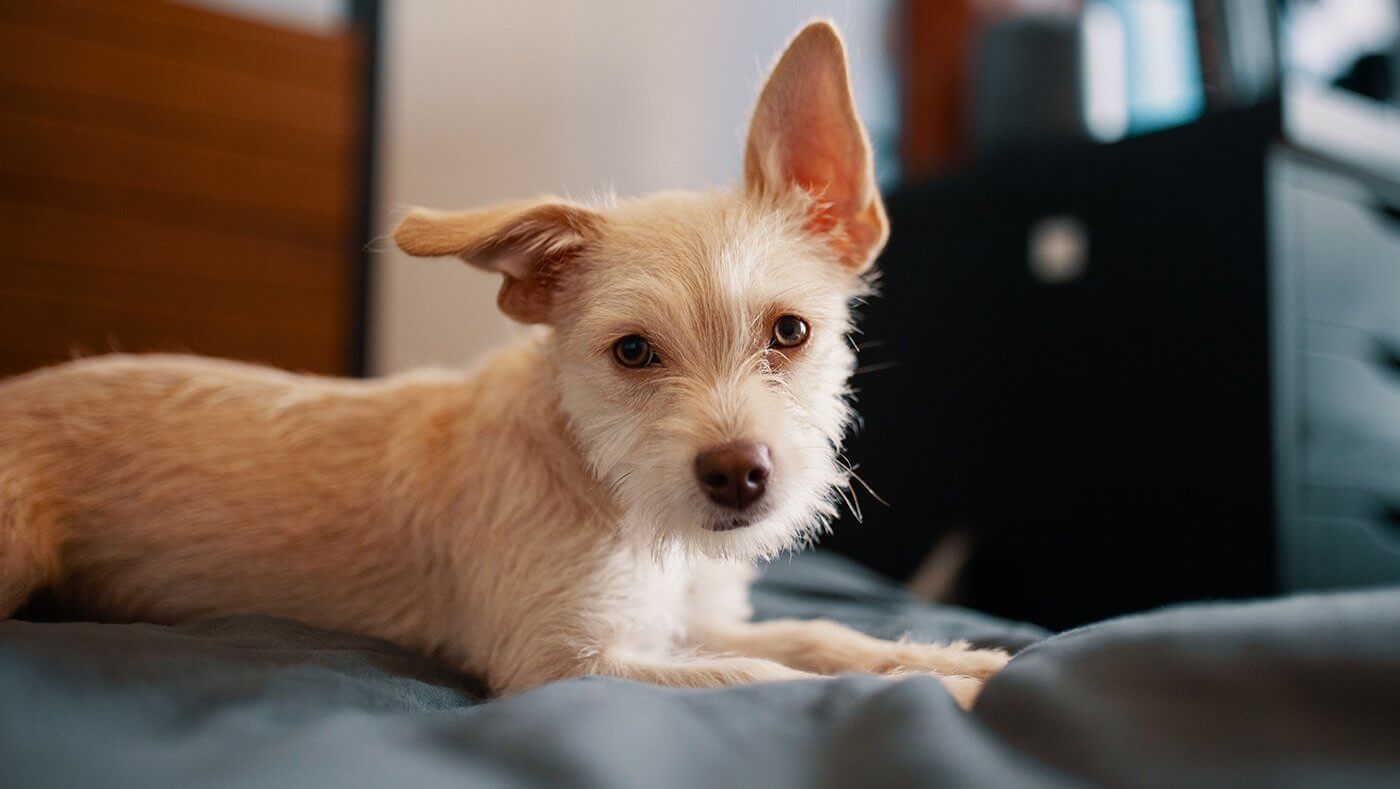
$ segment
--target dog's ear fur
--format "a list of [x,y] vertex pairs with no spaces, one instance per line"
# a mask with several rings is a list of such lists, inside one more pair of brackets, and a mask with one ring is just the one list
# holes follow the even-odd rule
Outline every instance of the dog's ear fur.
[[541,198],[463,212],[449,212],[415,209],[401,221],[394,233],[395,243],[408,254],[422,257],[455,256],[479,268],[505,275],[497,300],[502,312],[522,323],[548,323],[554,294],[561,268],[585,246],[601,224],[601,217],[591,210],[554,198]]
[[844,45],[834,26],[822,20],[805,26],[783,52],[761,92],[750,123],[744,162],[744,184],[749,193],[774,196],[796,187],[811,197],[809,228],[829,239],[843,263],[859,273],[868,269],[888,239],[888,223],[874,177],[872,155],[865,131],[857,116],[850,89]]

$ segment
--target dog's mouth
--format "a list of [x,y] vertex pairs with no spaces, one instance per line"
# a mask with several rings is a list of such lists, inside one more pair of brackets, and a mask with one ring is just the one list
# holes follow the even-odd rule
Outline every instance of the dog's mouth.
[[710,531],[719,532],[732,531],[748,527],[764,518],[762,513],[749,514],[728,516],[711,521],[707,526]]

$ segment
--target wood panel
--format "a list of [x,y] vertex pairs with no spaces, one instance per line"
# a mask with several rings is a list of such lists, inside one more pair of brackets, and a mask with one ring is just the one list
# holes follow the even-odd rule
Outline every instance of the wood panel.
[[182,112],[166,106],[133,104],[97,95],[87,95],[35,88],[9,83],[0,83],[0,106],[13,114],[47,119],[82,126],[99,126],[147,137],[173,134],[187,144],[274,160],[284,160],[314,167],[340,170],[345,162],[357,155],[358,137],[341,135],[301,134],[295,135],[281,134],[254,122],[228,123],[216,116]]
[[900,12],[903,17],[905,39],[903,43],[901,161],[904,178],[910,182],[925,179],[965,161],[970,150],[968,121],[969,107],[970,60],[974,37],[982,21],[976,5],[969,0],[906,0]]
[[[326,326],[309,324],[300,326],[240,316],[236,318],[188,313],[174,310],[145,310],[122,303],[108,304],[84,301],[76,297],[55,295],[16,298],[8,293],[2,295],[6,308],[0,310],[0,334],[6,345],[44,356],[51,363],[83,355],[113,351],[155,351],[196,353],[261,362],[298,370],[335,371],[341,362],[332,331]],[[64,327],[62,334],[56,334],[49,328],[56,323]]]
[[67,303],[88,303],[127,308],[137,312],[149,311],[194,316],[216,316],[236,320],[243,317],[296,326],[319,326],[331,324],[338,316],[334,304],[320,286],[296,287],[280,283],[276,288],[250,283],[212,282],[195,278],[173,277],[136,271],[103,271],[81,266],[23,261],[10,261],[0,285],[0,294],[36,298],[56,298]]
[[332,373],[346,372],[357,326],[354,229],[361,193],[363,53],[355,30],[317,36],[160,0],[44,0],[0,5],[0,235],[0,376],[86,353],[110,350],[181,350],[267,362],[289,368]]
[[[250,122],[333,137],[346,133],[351,106],[343,93],[322,91],[263,77],[154,56],[116,43],[100,44],[70,37],[59,31],[31,28],[5,21],[6,12],[0,12],[0,36],[7,44],[0,52],[0,70],[9,82],[63,93],[112,99],[131,104],[199,114],[239,122]],[[24,3],[2,8],[27,8]]]
[[299,236],[313,242],[334,243],[348,233],[349,214],[343,206],[350,202],[350,173],[343,169],[322,169],[228,153],[190,144],[182,140],[142,136],[95,126],[83,126],[10,114],[0,110],[0,171],[15,177],[51,180],[92,190],[121,190],[141,194],[154,203],[196,204],[213,213],[242,217],[251,228]]
[[207,66],[235,72],[262,75],[277,81],[303,85],[328,93],[343,90],[346,81],[352,81],[362,53],[348,43],[346,35],[317,36],[159,0],[40,0],[36,2],[0,4],[0,18],[22,22],[31,27],[61,31],[71,39],[110,43],[196,66]]
[[75,261],[84,269],[93,271],[142,272],[159,276],[208,280],[221,283],[253,283],[271,289],[278,285],[293,287],[323,286],[341,292],[345,284],[341,277],[345,257],[332,246],[307,245],[268,234],[249,234],[221,230],[216,224],[200,225],[145,220],[82,205],[77,208],[0,198],[0,238],[7,240],[0,252],[7,260],[32,261],[58,266]]

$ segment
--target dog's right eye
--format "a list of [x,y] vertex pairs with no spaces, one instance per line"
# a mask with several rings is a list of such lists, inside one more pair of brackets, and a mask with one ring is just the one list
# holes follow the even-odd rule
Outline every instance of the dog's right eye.
[[637,334],[624,336],[613,345],[613,354],[616,361],[624,367],[633,368],[640,368],[660,363],[649,341]]

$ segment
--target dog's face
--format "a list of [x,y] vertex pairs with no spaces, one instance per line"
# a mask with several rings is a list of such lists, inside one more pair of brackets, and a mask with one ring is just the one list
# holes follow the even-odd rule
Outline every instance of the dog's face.
[[608,212],[608,226],[567,283],[555,333],[562,404],[598,477],[615,489],[625,513],[622,526],[631,536],[694,548],[710,556],[770,554],[791,545],[834,514],[829,501],[845,479],[835,453],[849,420],[845,386],[855,359],[848,339],[850,303],[862,280],[841,265],[803,229],[803,215],[748,205],[735,195],[663,196],[622,205]]
[[395,240],[413,255],[454,254],[506,276],[499,299],[503,310],[521,321],[549,324],[561,405],[592,471],[617,497],[623,533],[662,552],[675,547],[713,557],[751,558],[771,555],[813,536],[835,513],[833,503],[848,478],[838,450],[851,416],[845,395],[855,358],[849,338],[851,302],[865,292],[865,273],[888,233],[873,181],[869,149],[851,103],[843,49],[834,29],[821,22],[804,29],[787,48],[760,96],[746,146],[743,189],[705,194],[667,194],[591,207],[547,198],[467,213],[413,212],[398,229]]

